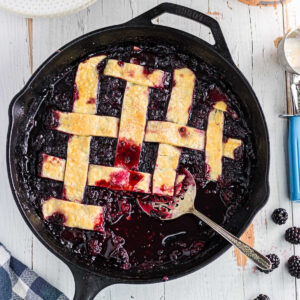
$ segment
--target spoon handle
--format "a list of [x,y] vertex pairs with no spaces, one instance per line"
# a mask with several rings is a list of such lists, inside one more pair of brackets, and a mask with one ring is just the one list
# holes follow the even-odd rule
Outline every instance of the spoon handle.
[[246,244],[226,230],[201,213],[195,209],[191,212],[195,215],[213,229],[229,242],[236,247],[244,254],[250,259],[260,268],[264,270],[270,270],[272,265],[268,258],[263,255],[248,245]]

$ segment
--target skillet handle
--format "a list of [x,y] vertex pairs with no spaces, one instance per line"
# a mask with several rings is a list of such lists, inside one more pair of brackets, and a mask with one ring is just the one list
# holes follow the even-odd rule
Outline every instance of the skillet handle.
[[232,64],[234,64],[230,53],[225,40],[221,29],[218,22],[213,18],[202,13],[187,7],[171,3],[166,2],[159,5],[136,17],[124,24],[129,25],[153,25],[151,21],[155,18],[159,16],[164,13],[168,13],[181,16],[195,21],[199,23],[208,27],[211,31],[214,37],[215,43],[212,47],[218,52]]
[[113,284],[118,283],[111,279],[103,276],[97,276],[91,273],[88,273],[71,264],[68,264],[69,267],[73,275],[75,283],[75,294],[73,300],[90,300],[94,299],[97,294],[106,287]]

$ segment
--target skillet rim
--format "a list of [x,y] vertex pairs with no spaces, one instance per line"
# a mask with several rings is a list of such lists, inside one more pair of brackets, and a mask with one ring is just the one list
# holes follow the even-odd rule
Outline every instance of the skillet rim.
[[[47,58],[32,75],[21,90],[15,96],[12,100],[9,106],[9,127],[7,137],[6,158],[9,181],[13,196],[19,210],[23,218],[30,229],[43,245],[57,257],[69,266],[73,272],[74,268],[89,274],[92,274],[98,277],[109,277],[113,283],[153,283],[162,281],[161,275],[149,278],[127,277],[123,276],[122,278],[108,274],[93,270],[89,270],[87,266],[82,266],[81,262],[74,262],[65,257],[64,251],[59,252],[46,242],[39,232],[30,221],[25,210],[20,201],[15,188],[11,168],[13,161],[14,154],[11,145],[13,139],[12,132],[15,125],[15,106],[22,98],[30,88],[31,85],[42,70],[54,59],[64,51],[85,39],[101,34],[107,31],[112,31],[122,29],[157,29],[166,31],[192,39],[202,46],[207,48],[211,52],[229,66],[246,87],[251,97],[255,102],[261,121],[264,126],[263,131],[266,137],[266,156],[264,182],[261,184],[264,196],[258,205],[253,209],[248,218],[240,229],[237,235],[240,237],[248,227],[259,210],[267,203],[269,195],[269,184],[268,179],[269,175],[270,155],[270,149],[269,136],[266,121],[260,104],[252,88],[244,76],[234,63],[221,54],[210,44],[195,36],[180,30],[166,26],[151,24],[153,25],[130,24],[130,21],[123,24],[111,26],[95,30],[78,37],[66,44]],[[204,267],[225,253],[232,245],[226,243],[223,247],[204,261],[197,264],[184,270],[168,276],[169,280],[181,277],[191,273]]]

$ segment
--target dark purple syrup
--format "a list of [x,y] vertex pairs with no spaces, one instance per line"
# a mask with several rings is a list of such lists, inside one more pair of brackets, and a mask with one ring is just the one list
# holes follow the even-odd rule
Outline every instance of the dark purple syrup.
[[[193,70],[197,78],[188,125],[199,129],[206,130],[208,114],[215,102],[221,99],[226,101],[229,111],[225,118],[224,140],[230,137],[243,139],[243,146],[235,152],[236,160],[223,158],[223,172],[219,182],[207,182],[204,152],[182,148],[179,167],[188,169],[195,179],[197,184],[196,208],[220,224],[230,223],[230,217],[246,202],[252,165],[254,164],[254,158],[251,134],[237,100],[223,81],[222,74],[199,59],[178,52],[175,48],[162,45],[141,44],[133,50],[133,45],[121,45],[105,50],[109,58],[114,58],[124,62],[132,62],[147,66],[147,72],[157,68],[167,71],[169,75],[165,78],[164,87],[160,89],[151,89],[147,115],[149,120],[164,120],[172,87],[171,80],[172,71],[176,68],[187,67]],[[185,262],[207,250],[214,234],[210,229],[193,216],[187,215],[172,221],[161,221],[145,214],[137,205],[136,198],[153,201],[156,196],[108,189],[104,187],[93,187],[87,186],[83,203],[105,206],[105,232],[88,231],[62,226],[62,215],[57,215],[45,221],[45,229],[51,233],[57,242],[86,263],[95,267],[112,266],[116,268],[144,270]],[[46,97],[34,121],[27,125],[29,139],[24,140],[18,148],[21,157],[20,168],[27,197],[42,219],[41,206],[42,202],[51,196],[61,198],[63,191],[63,183],[38,177],[42,152],[66,159],[68,135],[51,129],[55,125],[52,110],[72,111],[74,96],[77,92],[74,82],[77,63],[52,80]],[[104,76],[102,73],[106,59],[98,67],[100,78],[100,88],[97,101],[97,114],[120,117],[123,97],[126,82],[120,79]],[[109,166],[115,166],[117,139],[100,137],[93,137],[91,142],[90,163]],[[143,143],[142,148],[137,151],[140,158],[137,170],[153,173],[158,145],[154,143]],[[135,167],[138,163],[130,152],[130,163]],[[124,151],[120,151],[120,162],[126,159]],[[183,126],[179,133],[186,134]]]

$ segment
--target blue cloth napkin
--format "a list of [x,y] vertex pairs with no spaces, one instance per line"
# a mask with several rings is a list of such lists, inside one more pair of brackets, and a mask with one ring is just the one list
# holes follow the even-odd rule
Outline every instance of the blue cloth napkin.
[[52,286],[34,272],[25,266],[25,265],[15,258],[11,256],[10,252],[0,243],[0,300],[18,300],[22,299],[29,300],[68,300],[68,298],[61,292]]

